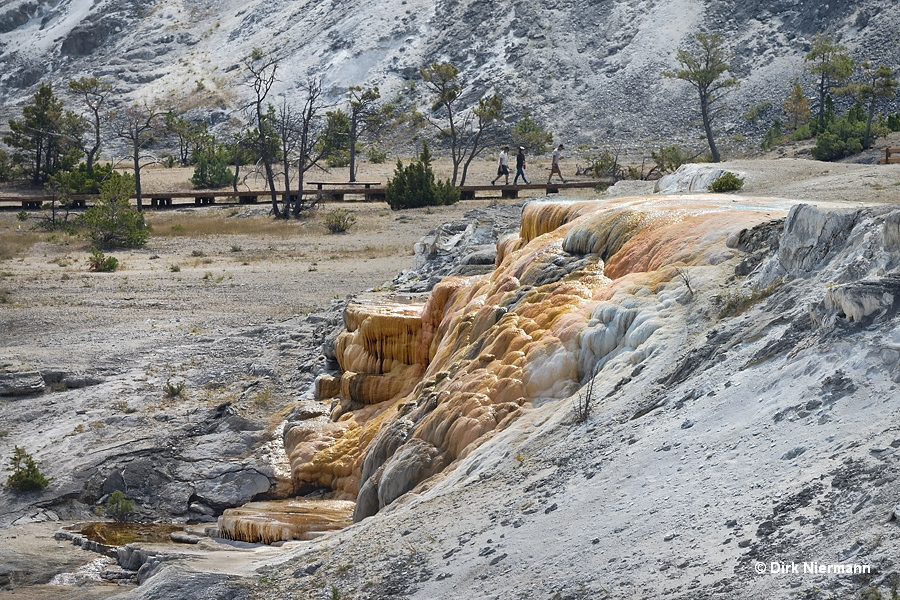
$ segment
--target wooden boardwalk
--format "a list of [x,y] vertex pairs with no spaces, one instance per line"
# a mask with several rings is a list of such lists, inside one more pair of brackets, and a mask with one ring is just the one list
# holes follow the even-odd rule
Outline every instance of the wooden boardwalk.
[[[241,191],[236,194],[231,190],[196,190],[188,192],[158,192],[142,193],[142,203],[150,209],[193,206],[252,204],[271,202],[270,193],[262,190]],[[500,197],[510,199],[518,198],[522,194],[540,195],[559,194],[562,190],[591,189],[601,185],[613,185],[614,179],[605,179],[570,181],[563,183],[533,183],[525,185],[472,185],[460,186],[461,199],[470,200],[480,197]],[[302,189],[303,196],[314,196],[323,200],[342,201],[347,196],[357,196],[366,201],[385,201],[385,187],[367,186],[363,189],[357,184],[343,184],[335,182],[325,191],[318,186]],[[21,196],[0,196],[0,210],[40,210],[43,205],[55,201],[52,195]],[[77,195],[70,197],[76,208],[86,208],[96,196],[91,195]],[[285,193],[279,190],[279,199]],[[299,192],[291,191],[294,197]]]

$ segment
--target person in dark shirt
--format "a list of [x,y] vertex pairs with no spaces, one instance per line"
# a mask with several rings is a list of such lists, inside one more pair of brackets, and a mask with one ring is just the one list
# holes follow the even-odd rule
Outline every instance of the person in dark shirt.
[[514,179],[514,185],[517,185],[520,175],[525,184],[530,184],[525,175],[526,164],[525,153],[525,148],[520,146],[518,153],[516,157],[516,175]]

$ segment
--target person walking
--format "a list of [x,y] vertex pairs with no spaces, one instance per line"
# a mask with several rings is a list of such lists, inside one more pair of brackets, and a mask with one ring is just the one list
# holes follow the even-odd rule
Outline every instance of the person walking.
[[525,148],[520,146],[518,153],[516,157],[516,169],[517,169],[513,185],[517,185],[518,180],[520,176],[526,185],[530,184],[525,175],[526,164],[525,153]]
[[492,186],[501,176],[505,176],[505,185],[509,185],[508,176],[509,176],[508,159],[509,146],[505,146],[499,155],[497,177],[491,181]]
[[551,170],[550,174],[548,178],[547,184],[550,184],[552,179],[553,174],[558,174],[560,179],[562,183],[566,183],[566,180],[564,179],[559,166],[559,162],[561,157],[561,151],[565,148],[561,143],[554,151],[552,154],[552,159]]

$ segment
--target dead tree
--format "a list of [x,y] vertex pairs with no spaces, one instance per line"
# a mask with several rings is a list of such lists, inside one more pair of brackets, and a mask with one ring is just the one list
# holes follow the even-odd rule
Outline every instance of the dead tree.
[[134,169],[135,183],[135,191],[138,211],[142,211],[141,167],[151,162],[155,162],[155,158],[149,155],[141,155],[144,148],[150,144],[161,131],[160,118],[164,112],[147,103],[131,105],[120,114],[113,113],[110,118],[114,135],[128,143],[130,155],[125,156],[125,160],[131,160]]
[[278,141],[276,140],[274,107],[267,102],[267,98],[276,80],[276,74],[279,62],[278,57],[266,53],[258,48],[254,48],[249,57],[244,60],[244,67],[248,74],[247,84],[253,91],[253,99],[243,108],[248,114],[249,120],[255,124],[255,128],[249,132],[248,139],[252,144],[264,167],[266,181],[270,192],[274,216],[278,218],[286,218],[286,213],[283,215],[278,206],[278,197],[273,166],[277,155]]

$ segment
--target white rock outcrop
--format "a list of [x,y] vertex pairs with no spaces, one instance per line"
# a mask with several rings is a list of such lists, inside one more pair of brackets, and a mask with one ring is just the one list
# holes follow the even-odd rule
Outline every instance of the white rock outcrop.
[[732,171],[709,164],[696,164],[692,163],[682,165],[673,173],[666,175],[658,180],[654,187],[654,193],[661,194],[672,194],[694,192],[707,192],[710,185],[725,174],[730,172],[741,179],[745,179],[746,175],[740,172]]

